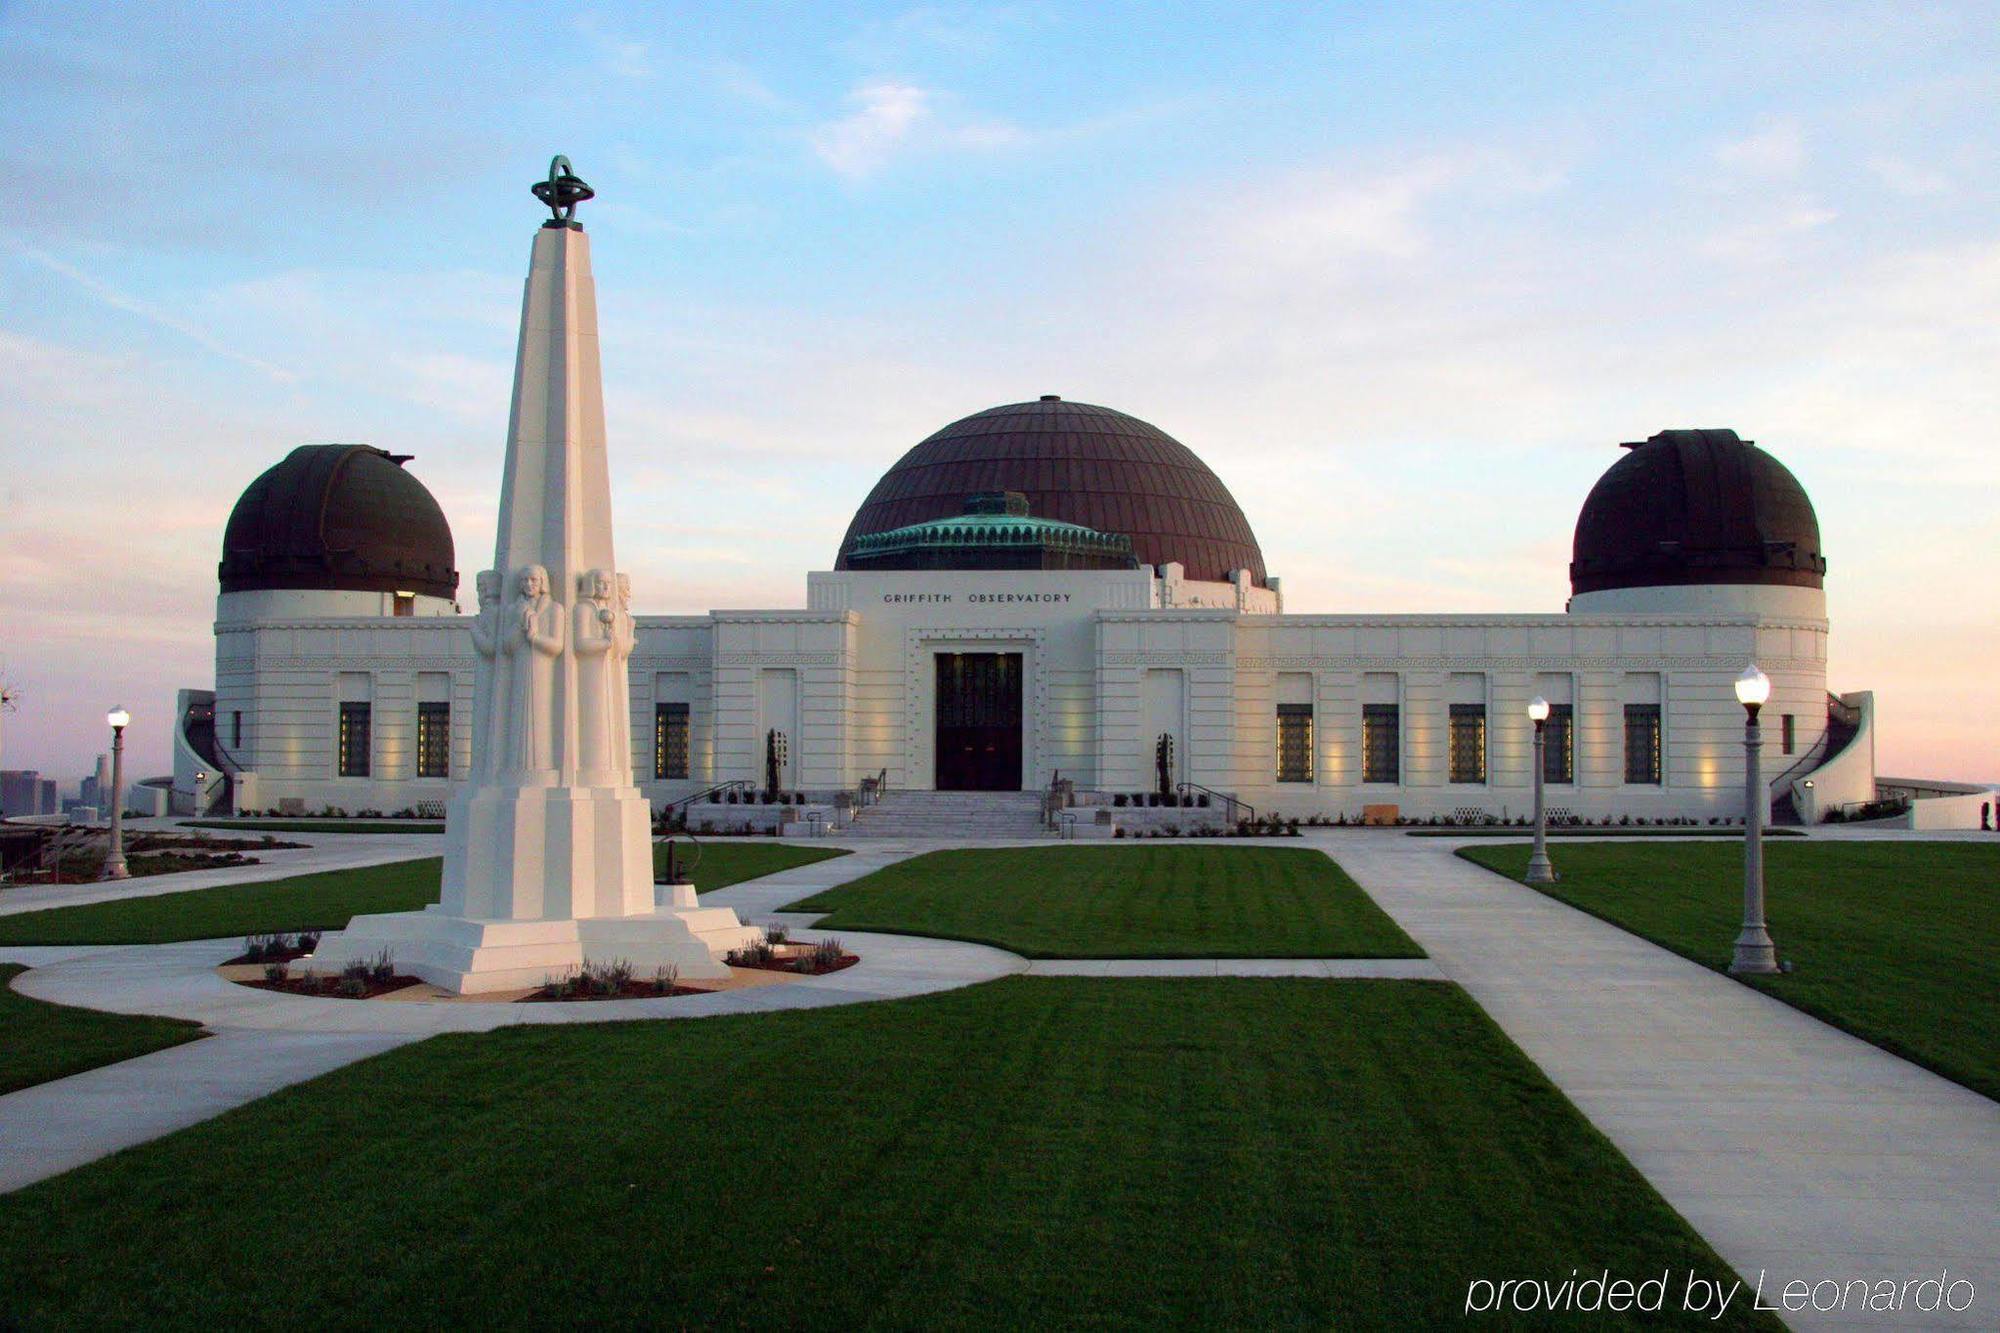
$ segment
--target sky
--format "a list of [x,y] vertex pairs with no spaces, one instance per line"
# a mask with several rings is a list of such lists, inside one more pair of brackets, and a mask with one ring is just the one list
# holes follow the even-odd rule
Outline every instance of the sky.
[[619,553],[645,614],[798,604],[874,480],[914,443],[963,414],[1045,393],[1117,407],[1158,425],[1203,456],[1240,500],[1293,612],[1559,612],[1576,509],[1623,442],[1674,427],[1732,427],[1780,457],[1814,497],[1829,565],[1830,689],[1877,691],[1879,771],[1901,776],[2000,779],[2000,575],[2000,4],[714,6],[0,4],[0,170],[14,186],[0,254],[0,676],[18,695],[0,762],[76,779],[104,745],[104,709],[126,703],[135,776],[167,771],[174,689],[212,683],[214,573],[227,512],[248,482],[300,443],[356,440],[408,455],[451,519],[464,578],[490,563],[521,283],[539,211],[527,190],[560,151],[600,193],[580,210],[594,243]]

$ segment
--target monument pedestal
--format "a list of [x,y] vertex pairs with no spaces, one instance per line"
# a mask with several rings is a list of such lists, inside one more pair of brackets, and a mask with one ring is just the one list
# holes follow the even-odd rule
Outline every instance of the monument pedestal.
[[449,916],[435,906],[423,911],[355,917],[344,931],[326,936],[314,955],[290,964],[290,975],[336,974],[350,962],[369,962],[387,950],[398,974],[413,975],[454,993],[473,994],[530,988],[574,974],[586,964],[629,963],[636,978],[649,979],[663,968],[674,968],[680,980],[716,980],[730,975],[720,955],[760,937],[760,930],[742,926],[731,909],[668,909],[633,915],[535,920],[483,920]]

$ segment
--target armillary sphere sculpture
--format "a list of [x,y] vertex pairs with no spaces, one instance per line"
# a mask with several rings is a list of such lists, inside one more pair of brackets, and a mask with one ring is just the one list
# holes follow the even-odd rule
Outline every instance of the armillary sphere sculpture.
[[582,229],[574,217],[576,205],[594,197],[595,192],[581,177],[577,176],[566,156],[558,155],[552,159],[547,179],[533,184],[530,190],[540,202],[551,209],[553,217],[542,225],[548,228]]

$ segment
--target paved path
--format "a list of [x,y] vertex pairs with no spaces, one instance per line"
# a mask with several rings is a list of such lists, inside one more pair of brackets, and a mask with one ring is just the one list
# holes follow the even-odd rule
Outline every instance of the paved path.
[[[1794,1278],[1935,1278],[1941,1268],[1973,1281],[1978,1295],[1955,1327],[2000,1328],[2000,1105],[1803,1014],[1751,988],[1453,856],[1451,841],[1367,834],[1314,837],[1483,1007],[1680,1212],[1751,1282],[1767,1270],[1766,1293]],[[1897,1328],[1925,1327],[1940,1316],[1877,1315]],[[1789,1315],[1796,1327],[1839,1317]]]
[[[851,932],[842,937],[862,961],[827,976],[694,996],[602,1003],[370,1003],[294,996],[236,985],[217,976],[215,966],[241,951],[240,939],[156,945],[0,949],[0,960],[33,963],[14,988],[37,999],[120,1013],[167,1015],[200,1021],[214,1036],[0,1097],[0,1193],[196,1123],[278,1089],[441,1031],[484,1031],[511,1025],[685,1018],[817,1007],[914,996],[986,981],[1025,969],[1025,961],[1009,952],[961,942]],[[857,855],[818,863],[702,896],[703,906],[734,905],[746,919],[911,854],[887,844]]]
[[[26,885],[0,890],[0,916],[49,908],[152,896],[229,885],[265,882],[305,874],[443,855],[444,838],[435,834],[340,834],[314,833],[271,835],[282,840],[309,842],[311,846],[289,849],[254,849],[259,864],[191,871],[88,884]],[[216,830],[191,830],[255,841],[262,833],[226,834]]]
[[226,1032],[0,1097],[0,1193],[8,1192],[205,1120],[267,1094],[417,1039],[408,1034],[249,1033]]

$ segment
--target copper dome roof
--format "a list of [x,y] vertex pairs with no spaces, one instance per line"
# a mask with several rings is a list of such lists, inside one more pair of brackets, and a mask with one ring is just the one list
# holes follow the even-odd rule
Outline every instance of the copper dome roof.
[[323,444],[300,446],[250,484],[239,499],[227,523],[219,575],[223,593],[268,589],[412,592],[453,599],[458,583],[453,539],[444,514],[428,490],[401,466],[408,459],[362,444]]
[[1194,453],[1155,426],[1113,409],[1048,398],[994,407],[953,422],[915,446],[882,476],[855,514],[837,555],[836,568],[846,569],[857,537],[962,514],[968,498],[981,492],[1023,492],[1036,516],[1130,537],[1137,561],[1151,565],[1180,562],[1189,578],[1224,581],[1234,569],[1247,569],[1257,585],[1265,584],[1265,564],[1250,525],[1225,486]]
[[1575,529],[1571,580],[1573,594],[1637,587],[1701,584],[1765,584],[1822,588],[1825,567],[1815,512],[1805,490],[1779,461],[1728,429],[1666,430],[1641,443],[1623,446],[1631,451],[1603,474],[1586,499]]

